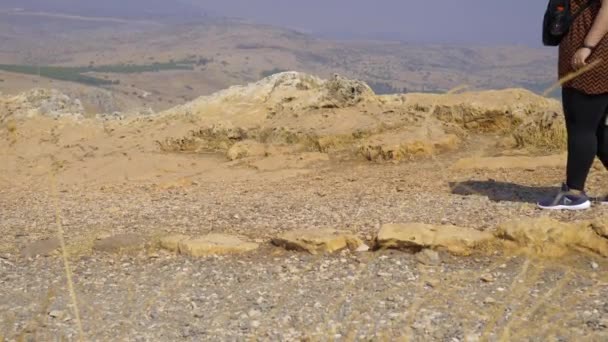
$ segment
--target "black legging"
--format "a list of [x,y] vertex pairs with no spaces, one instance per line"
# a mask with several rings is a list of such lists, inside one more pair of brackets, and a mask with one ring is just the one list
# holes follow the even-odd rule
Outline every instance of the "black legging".
[[589,95],[571,88],[563,88],[562,95],[568,139],[567,184],[571,189],[583,191],[591,167],[596,155],[604,165],[608,169],[608,127],[606,123],[606,114],[608,110],[608,94]]

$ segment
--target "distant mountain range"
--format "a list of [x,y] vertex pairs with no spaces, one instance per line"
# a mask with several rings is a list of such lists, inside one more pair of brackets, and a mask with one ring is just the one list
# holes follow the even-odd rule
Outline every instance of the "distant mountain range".
[[[280,71],[295,70],[328,78],[335,73],[367,82],[377,93],[442,92],[465,83],[474,89],[496,89],[522,87],[540,93],[555,81],[555,54],[553,50],[515,46],[492,47],[440,44],[406,43],[390,37],[342,40],[315,36],[290,29],[252,23],[244,20],[205,16],[190,5],[158,0],[125,0],[125,8],[113,13],[119,2],[115,0],[105,3],[70,0],[45,1],[37,0],[1,1],[0,13],[0,92],[10,93],[44,85],[72,92],[76,84],[84,92],[99,94],[100,87],[121,98],[121,102],[163,109],[235,84],[245,84]],[[188,22],[181,19],[186,12],[193,20]],[[102,96],[104,104],[108,102],[108,94]],[[124,108],[119,103],[112,108]]]

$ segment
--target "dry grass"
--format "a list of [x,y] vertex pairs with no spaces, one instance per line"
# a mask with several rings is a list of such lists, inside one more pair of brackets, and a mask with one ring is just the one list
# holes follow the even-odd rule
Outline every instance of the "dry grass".
[[516,147],[521,148],[534,148],[546,151],[564,150],[567,146],[567,132],[562,118],[560,114],[552,112],[546,112],[540,116],[525,122],[513,132],[513,136],[516,142]]
[[69,297],[71,301],[72,310],[74,314],[79,336],[79,341],[83,342],[85,340],[77,297],[74,287],[73,277],[68,254],[64,237],[64,231],[62,226],[58,195],[55,175],[51,173],[50,175],[51,193],[54,199],[56,223],[57,227],[57,233],[60,243],[67,284]]

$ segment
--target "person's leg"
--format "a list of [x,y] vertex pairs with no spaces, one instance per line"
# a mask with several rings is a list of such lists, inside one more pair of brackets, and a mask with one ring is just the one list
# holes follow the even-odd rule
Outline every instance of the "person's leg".
[[598,152],[598,142],[597,131],[606,109],[608,98],[602,95],[588,95],[570,88],[564,88],[562,92],[563,103],[568,139],[567,181],[562,187],[561,191],[553,198],[549,198],[539,201],[538,206],[543,209],[558,209],[579,210],[588,209],[592,203],[584,192],[586,180],[595,157]]
[[[607,170],[608,168],[608,112],[608,107],[600,123],[596,133],[598,144],[597,156]],[[605,205],[608,204],[608,194],[603,194],[602,196],[594,198],[595,201]],[[608,98],[608,94],[606,94],[607,99]]]
[[[606,108],[606,112],[601,120],[596,134],[598,145],[597,156],[604,166],[604,167],[608,169],[608,122],[606,121],[608,117],[608,108]],[[608,100],[608,93],[606,96]]]
[[580,191],[584,191],[587,178],[594,159],[598,153],[598,139],[597,132],[605,113],[608,103],[606,95],[588,95],[573,89],[565,88],[563,91],[563,102],[568,138],[567,184],[568,188]]

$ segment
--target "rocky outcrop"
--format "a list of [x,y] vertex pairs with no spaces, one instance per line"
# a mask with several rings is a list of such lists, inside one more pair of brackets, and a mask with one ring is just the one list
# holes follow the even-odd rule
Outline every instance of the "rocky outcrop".
[[597,233],[598,227],[606,227],[599,219],[595,224],[592,222],[583,221],[571,223],[562,222],[546,217],[532,219],[528,218],[517,220],[500,225],[495,234],[498,238],[514,244],[518,247],[543,256],[559,257],[569,253],[578,251],[591,252],[608,258],[608,239]]
[[435,155],[445,151],[453,150],[457,148],[460,140],[456,135],[450,134],[446,134],[439,126],[430,126],[395,132],[390,132],[374,135],[364,140],[359,149],[360,153],[367,159],[372,161],[381,160],[410,160],[422,157],[426,157]]
[[33,89],[15,96],[8,96],[0,97],[0,122],[4,122],[10,118],[17,119],[31,118],[37,116],[44,116],[54,118],[69,117],[81,120],[84,116],[84,108],[80,100],[72,98],[54,89]]
[[532,115],[526,118],[521,125],[516,128],[512,135],[515,141],[515,147],[523,147],[532,146],[550,150],[562,150],[566,148],[567,144],[567,133],[562,113],[554,109],[554,111],[539,111],[536,115]]

